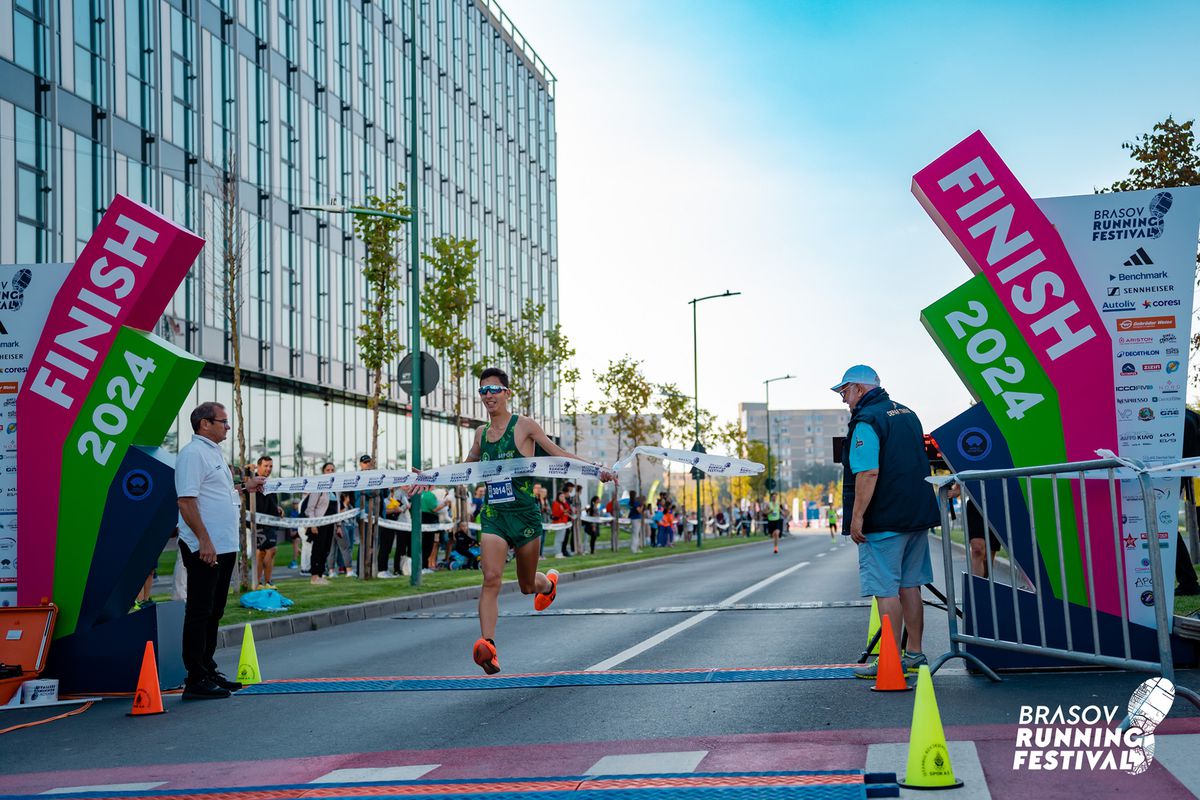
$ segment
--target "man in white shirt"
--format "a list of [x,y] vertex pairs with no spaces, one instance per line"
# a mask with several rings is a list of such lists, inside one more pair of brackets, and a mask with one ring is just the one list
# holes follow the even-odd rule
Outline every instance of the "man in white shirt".
[[[191,413],[190,420],[195,436],[180,452],[176,460],[175,481],[179,510],[179,552],[187,571],[187,595],[183,630],[182,653],[187,675],[183,696],[186,700],[225,698],[243,686],[219,673],[214,657],[219,624],[224,612],[239,543],[239,522],[240,504],[231,473],[220,447],[231,427],[225,406],[214,402],[204,402]],[[264,479],[250,476],[245,482],[245,490],[261,491]]]

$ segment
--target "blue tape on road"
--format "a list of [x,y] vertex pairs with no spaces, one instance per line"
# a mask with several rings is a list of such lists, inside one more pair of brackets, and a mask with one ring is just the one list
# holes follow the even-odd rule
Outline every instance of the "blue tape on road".
[[830,666],[826,667],[755,669],[721,669],[651,672],[602,671],[505,676],[394,678],[364,679],[321,679],[266,682],[248,686],[235,694],[240,697],[248,696],[311,693],[366,692],[441,691],[596,686],[719,683],[854,679],[853,666]]

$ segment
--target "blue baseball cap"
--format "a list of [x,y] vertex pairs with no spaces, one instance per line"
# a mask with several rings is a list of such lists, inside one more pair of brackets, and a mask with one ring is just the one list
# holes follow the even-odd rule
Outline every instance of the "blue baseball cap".
[[873,386],[880,386],[880,380],[878,375],[875,370],[868,366],[864,365],[854,365],[847,369],[839,383],[831,388],[833,392],[839,392],[842,388],[848,384],[865,384]]

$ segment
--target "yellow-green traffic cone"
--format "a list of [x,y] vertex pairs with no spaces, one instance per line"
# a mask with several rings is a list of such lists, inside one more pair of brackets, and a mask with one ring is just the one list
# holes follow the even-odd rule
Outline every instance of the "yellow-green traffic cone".
[[872,599],[870,617],[867,639],[867,655],[879,655],[879,644],[877,636],[880,629],[880,617],[878,608],[877,599],[873,597]]
[[236,680],[245,685],[257,684],[262,681],[255,644],[250,625],[246,624],[244,628],[244,633]]
[[919,670],[916,688],[907,762],[906,774],[897,784],[902,787],[916,789],[948,789],[962,787],[964,783],[955,778],[939,713],[928,665],[922,665]]

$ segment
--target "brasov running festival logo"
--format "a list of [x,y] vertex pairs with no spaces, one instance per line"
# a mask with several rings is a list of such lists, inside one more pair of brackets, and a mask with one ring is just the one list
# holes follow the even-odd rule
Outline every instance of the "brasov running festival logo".
[[1127,706],[1127,715],[1119,719],[1120,706],[1021,706],[1012,769],[1036,771],[1122,771],[1135,775],[1145,772],[1153,761],[1155,749],[1154,731],[1168,714],[1175,698],[1173,683],[1165,678],[1153,678],[1143,682],[1134,691]]

